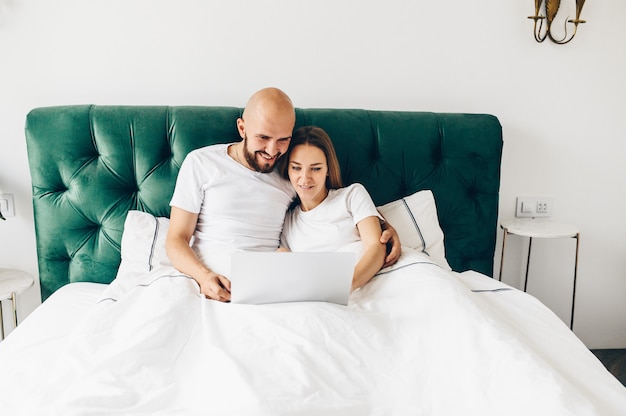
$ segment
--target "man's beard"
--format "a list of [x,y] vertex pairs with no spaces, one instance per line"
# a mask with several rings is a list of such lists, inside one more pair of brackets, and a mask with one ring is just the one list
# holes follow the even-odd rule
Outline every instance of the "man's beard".
[[261,173],[268,173],[272,172],[280,155],[280,152],[275,159],[273,164],[271,165],[268,163],[261,164],[257,162],[256,156],[255,152],[249,152],[247,144],[248,144],[247,138],[247,134],[244,134],[243,149],[243,155],[246,161],[252,168],[254,170]]

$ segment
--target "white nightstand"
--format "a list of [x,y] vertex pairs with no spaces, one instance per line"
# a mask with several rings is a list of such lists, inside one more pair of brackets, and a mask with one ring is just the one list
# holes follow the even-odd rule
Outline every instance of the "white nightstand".
[[17,315],[17,311],[16,296],[33,285],[34,281],[33,277],[29,274],[23,271],[12,269],[0,269],[0,331],[1,339],[4,339],[5,335],[4,330],[4,322],[2,314],[2,301],[7,300],[11,300],[13,314],[14,324],[16,327],[18,322]]
[[530,262],[532,243],[533,238],[576,238],[576,248],[574,269],[572,303],[570,329],[573,329],[577,273],[580,236],[579,229],[575,226],[570,224],[555,222],[543,219],[523,218],[515,218],[513,219],[503,220],[500,225],[503,230],[503,238],[499,278],[500,282],[502,278],[503,263],[507,234],[512,234],[529,238],[529,243],[525,274],[524,292],[527,288],[528,278],[528,273]]

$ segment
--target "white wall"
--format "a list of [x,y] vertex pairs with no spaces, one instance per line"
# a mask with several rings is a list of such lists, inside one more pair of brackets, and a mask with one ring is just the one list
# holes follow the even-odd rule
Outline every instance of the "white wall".
[[[292,0],[232,1],[175,0],[0,0],[0,193],[15,194],[17,216],[0,224],[0,267],[20,268],[36,274],[36,258],[29,175],[23,129],[25,115],[33,107],[66,104],[152,104],[243,105],[250,93],[269,84],[283,88],[299,107],[352,107],[372,109],[494,113],[501,119],[505,138],[500,209],[502,218],[513,216],[516,196],[548,195],[554,198],[554,219],[576,223],[582,232],[575,331],[589,347],[626,347],[626,218],[621,209],[625,205],[626,151],[624,118],[626,107],[625,1],[587,2],[582,16],[588,20],[570,45],[536,44],[531,35],[533,2],[492,0],[435,2],[423,0],[336,0],[298,1]],[[569,323],[573,255],[572,240],[534,243],[530,290]],[[504,280],[519,287],[523,273],[525,242],[513,237],[507,251]],[[38,288],[33,289],[19,300],[23,316],[37,305]],[[500,262],[496,253],[496,273]]]

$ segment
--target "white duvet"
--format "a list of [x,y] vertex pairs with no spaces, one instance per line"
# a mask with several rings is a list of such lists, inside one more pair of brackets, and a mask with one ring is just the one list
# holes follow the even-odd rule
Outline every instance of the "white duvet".
[[236,305],[209,301],[200,296],[195,282],[185,277],[164,277],[130,289],[116,301],[107,301],[83,308],[86,312],[66,336],[35,337],[28,319],[0,344],[0,415],[70,415],[484,415],[626,415],[626,389],[612,377],[560,320],[532,297],[475,273],[455,274],[424,261],[417,255],[404,257],[396,269],[378,275],[368,285],[352,294],[348,307],[327,303],[296,303],[265,305]]

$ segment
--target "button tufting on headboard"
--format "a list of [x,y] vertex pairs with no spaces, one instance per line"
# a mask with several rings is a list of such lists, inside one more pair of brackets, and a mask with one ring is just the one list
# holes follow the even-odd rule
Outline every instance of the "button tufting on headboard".
[[[44,299],[61,286],[71,282],[84,280],[110,282],[114,277],[120,261],[120,244],[124,221],[128,210],[137,209],[159,216],[169,216],[169,203],[179,168],[187,153],[201,146],[240,140],[235,123],[243,109],[231,107],[100,106],[83,105],[40,108],[30,111],[26,121],[26,135],[33,188],[33,198],[41,290]],[[437,203],[440,223],[445,233],[446,256],[451,267],[457,271],[472,269],[491,275],[493,270],[502,144],[501,127],[496,117],[490,115],[336,109],[296,109],[296,127],[311,124],[323,127],[334,141],[345,183],[361,182],[368,190],[378,206],[423,189],[431,189]]]

